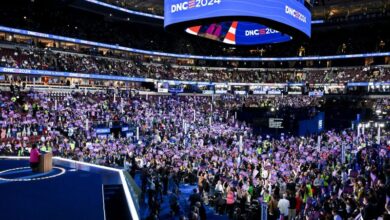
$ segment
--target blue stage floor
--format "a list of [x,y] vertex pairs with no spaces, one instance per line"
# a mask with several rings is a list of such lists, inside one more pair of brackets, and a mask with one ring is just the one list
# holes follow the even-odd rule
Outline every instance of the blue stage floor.
[[[104,213],[101,176],[97,174],[80,171],[73,171],[65,169],[66,171],[62,176],[60,174],[61,170],[57,169],[45,175],[33,173],[26,168],[0,173],[0,178],[11,179],[17,179],[20,181],[11,181],[0,180],[0,219],[3,220],[104,220]],[[30,165],[27,160],[0,160],[0,172],[5,170],[17,168],[27,167]],[[25,181],[36,178],[48,178],[48,179]],[[59,175],[53,178],[49,178],[54,175]]]

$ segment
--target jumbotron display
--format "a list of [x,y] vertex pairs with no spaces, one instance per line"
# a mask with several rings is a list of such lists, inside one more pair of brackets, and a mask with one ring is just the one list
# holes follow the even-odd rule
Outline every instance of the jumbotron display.
[[191,34],[234,45],[249,45],[286,42],[295,37],[311,37],[311,14],[302,1],[294,0],[165,0],[165,15],[164,26],[169,31],[185,31]]

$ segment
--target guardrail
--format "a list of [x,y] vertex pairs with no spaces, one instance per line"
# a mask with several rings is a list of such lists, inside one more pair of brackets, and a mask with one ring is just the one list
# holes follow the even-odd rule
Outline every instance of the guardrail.
[[[226,86],[230,85],[231,86],[303,86],[306,84],[302,82],[274,83],[245,83],[223,82],[212,82],[192,81],[170,80],[163,80],[147,78],[135,77],[116,76],[100,74],[79,73],[69,72],[63,72],[43,70],[24,69],[16,68],[12,68],[0,67],[0,73],[11,74],[29,75],[42,76],[61,77],[80,78],[86,79],[107,80],[119,81],[138,82],[163,83],[167,83],[173,85],[178,85],[183,84],[190,85],[213,86],[221,85]],[[357,86],[380,85],[389,85],[390,82],[349,82],[347,86]]]

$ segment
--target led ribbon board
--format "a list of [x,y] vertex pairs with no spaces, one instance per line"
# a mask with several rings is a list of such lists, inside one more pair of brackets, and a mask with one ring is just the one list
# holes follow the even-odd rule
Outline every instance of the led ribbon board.
[[187,33],[234,45],[248,45],[285,42],[290,40],[294,37],[311,37],[311,14],[302,1],[296,0],[165,0],[165,15],[164,26],[169,31],[186,31]]

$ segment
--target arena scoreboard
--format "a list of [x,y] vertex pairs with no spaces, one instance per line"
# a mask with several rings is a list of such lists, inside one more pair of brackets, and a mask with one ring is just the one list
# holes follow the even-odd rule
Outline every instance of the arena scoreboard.
[[311,12],[305,5],[303,1],[295,0],[165,0],[164,13],[164,25],[167,31],[184,31],[191,34],[234,45],[250,45],[286,42],[296,37],[305,37],[307,38],[311,36]]

